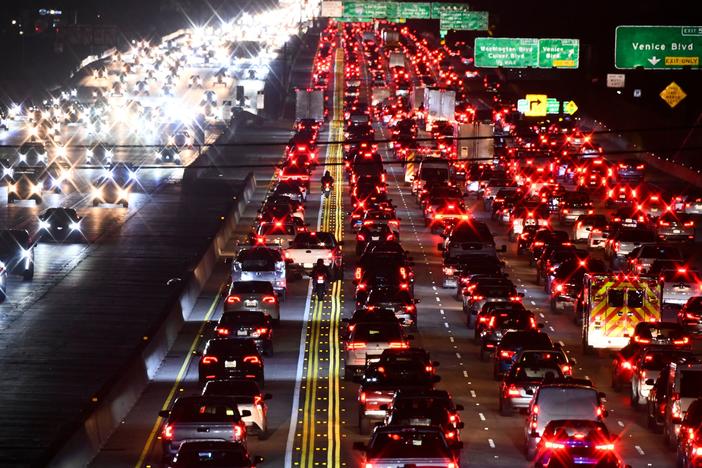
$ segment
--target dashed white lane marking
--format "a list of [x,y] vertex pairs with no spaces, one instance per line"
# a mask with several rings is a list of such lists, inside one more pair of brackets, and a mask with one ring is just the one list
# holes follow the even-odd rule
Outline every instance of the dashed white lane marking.
[[531,300],[530,302],[532,306],[535,306],[536,305],[535,301]]
[[545,318],[544,314],[540,312],[539,315],[541,318]]
[[640,455],[645,455],[645,453],[644,451],[640,446],[636,445],[635,448]]
[[449,324],[446,322],[444,322],[444,326],[447,328],[449,328]]
[[437,290],[436,286],[432,286],[433,290],[436,291],[437,291]]
[[624,423],[620,420],[618,420],[617,423],[620,427],[625,427]]
[[435,298],[437,302],[441,302],[441,299],[438,297]]
[[554,330],[553,326],[549,326],[549,330],[552,332],[555,332],[555,328]]
[[457,352],[455,353],[457,358],[460,359],[462,359],[461,354]]
[[466,370],[463,371],[463,376],[466,378],[468,378],[468,374]]
[[488,441],[490,447],[494,449],[495,448],[495,444],[493,440],[494,439],[489,438]]
[[486,419],[483,413],[478,413],[479,417],[481,421],[485,421]]
[[441,314],[444,314],[445,311],[442,309],[439,310]]
[[472,398],[476,398],[476,392],[474,390],[470,390],[470,393]]
[[455,340],[453,336],[448,337],[450,338],[450,342],[453,342],[451,343],[455,342]]

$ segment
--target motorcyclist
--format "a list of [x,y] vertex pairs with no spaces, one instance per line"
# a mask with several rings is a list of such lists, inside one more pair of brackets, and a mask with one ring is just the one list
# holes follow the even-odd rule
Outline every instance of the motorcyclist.
[[322,299],[326,291],[327,283],[330,278],[330,272],[328,268],[324,263],[324,260],[320,258],[317,261],[311,272],[311,277],[313,282],[314,290],[318,299]]
[[326,184],[330,184],[330,188],[334,183],[334,178],[331,176],[330,171],[326,171],[322,178],[321,182],[322,184],[322,188],[324,189]]

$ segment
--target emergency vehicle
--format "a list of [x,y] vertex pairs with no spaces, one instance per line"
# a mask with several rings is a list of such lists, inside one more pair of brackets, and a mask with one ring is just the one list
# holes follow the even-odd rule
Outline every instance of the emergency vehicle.
[[582,340],[584,353],[593,349],[620,349],[627,345],[636,325],[643,321],[652,322],[661,320],[661,286],[657,278],[615,272],[607,274],[585,273],[582,294],[577,304],[579,314],[582,318]]

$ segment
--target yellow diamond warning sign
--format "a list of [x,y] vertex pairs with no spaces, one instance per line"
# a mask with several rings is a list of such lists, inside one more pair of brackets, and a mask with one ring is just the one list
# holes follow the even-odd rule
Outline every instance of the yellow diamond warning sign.
[[671,82],[670,84],[661,91],[660,96],[672,109],[677,105],[687,96],[685,92],[675,82]]

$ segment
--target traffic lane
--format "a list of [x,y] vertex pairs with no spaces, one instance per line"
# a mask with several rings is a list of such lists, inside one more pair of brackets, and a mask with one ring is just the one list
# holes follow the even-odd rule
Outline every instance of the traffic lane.
[[[570,310],[554,313],[550,311],[549,297],[542,286],[535,283],[535,269],[529,266],[525,257],[517,257],[514,248],[509,245],[508,254],[503,256],[507,264],[507,270],[520,291],[525,293],[525,306],[536,313],[539,321],[544,324],[544,331],[550,335],[552,340],[563,342],[567,353],[577,360],[576,375],[589,378],[598,389],[608,394],[607,407],[611,415],[605,422],[611,431],[622,435],[620,450],[626,461],[635,464],[654,461],[656,466],[671,466],[674,460],[667,451],[660,436],[647,430],[644,410],[635,411],[630,404],[630,398],[626,391],[618,395],[610,388],[611,378],[611,364],[610,353],[606,352],[599,356],[584,355],[582,350],[580,326],[574,324],[574,312]],[[488,220],[488,213],[477,213],[479,218],[487,221],[496,237],[497,245],[507,244],[506,228]],[[518,438],[523,438],[523,428],[520,427]]]

